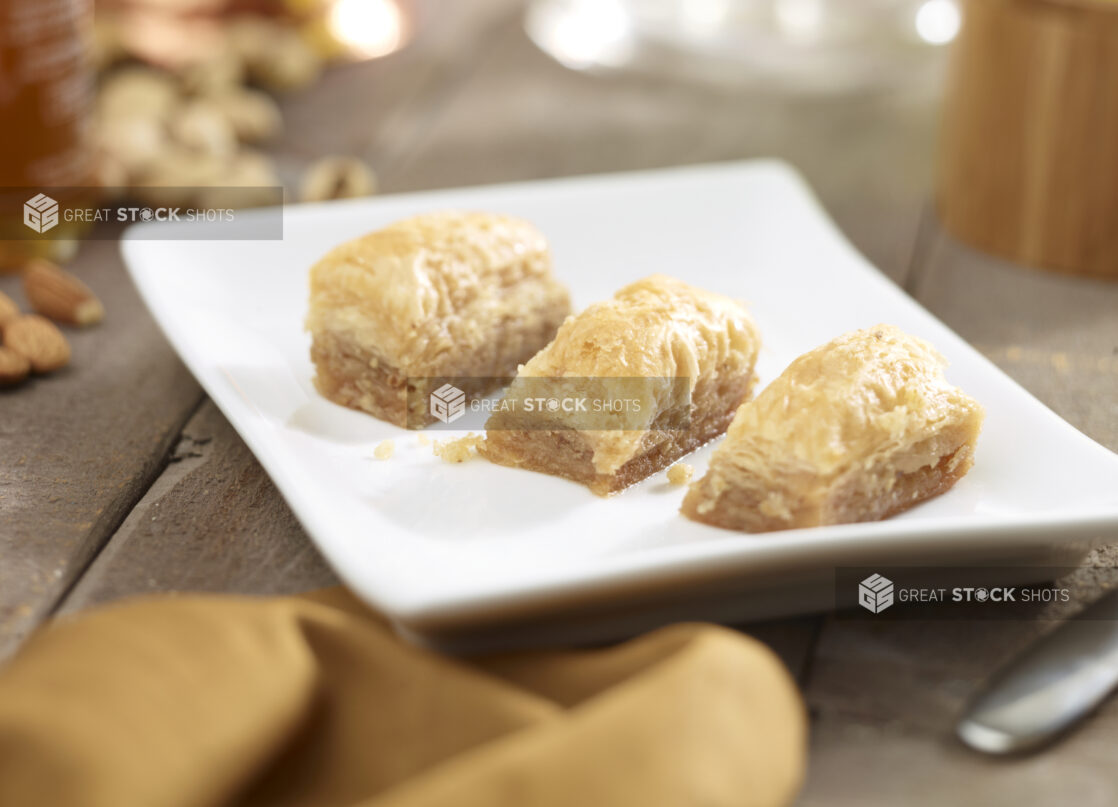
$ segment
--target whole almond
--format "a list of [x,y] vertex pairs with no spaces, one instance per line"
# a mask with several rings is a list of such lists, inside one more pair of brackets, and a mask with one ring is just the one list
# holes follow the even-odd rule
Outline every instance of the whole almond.
[[20,315],[20,310],[18,306],[12,299],[2,292],[0,292],[0,325],[7,321]]
[[26,358],[30,364],[31,370],[35,373],[47,373],[61,368],[68,364],[71,354],[69,345],[62,333],[51,321],[42,316],[27,313],[5,323],[2,328],[3,338],[3,346]]
[[10,348],[0,346],[0,387],[14,385],[25,379],[30,374],[30,363],[28,359]]
[[76,325],[90,325],[101,321],[104,316],[103,306],[90,289],[75,276],[44,260],[35,260],[29,264],[23,276],[24,291],[33,310],[56,321]]

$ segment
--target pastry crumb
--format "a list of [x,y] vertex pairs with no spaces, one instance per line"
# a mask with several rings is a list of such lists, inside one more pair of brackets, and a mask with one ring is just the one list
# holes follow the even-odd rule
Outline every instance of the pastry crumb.
[[395,448],[393,440],[389,439],[383,441],[376,446],[373,453],[374,457],[379,460],[386,460],[391,458],[394,454]]
[[669,467],[666,474],[668,482],[673,485],[680,486],[688,484],[691,480],[693,475],[694,469],[690,464],[684,463],[676,463]]
[[424,447],[430,446],[432,443],[432,439],[425,434],[418,434],[417,437],[417,442],[419,446]]
[[482,436],[471,432],[464,437],[460,438],[434,442],[434,454],[446,462],[451,463],[459,463],[467,461],[477,454],[477,448],[483,440]]

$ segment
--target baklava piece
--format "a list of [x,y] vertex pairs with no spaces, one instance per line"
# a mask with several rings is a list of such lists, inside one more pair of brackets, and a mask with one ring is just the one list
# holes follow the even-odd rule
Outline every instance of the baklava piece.
[[[530,399],[547,404],[526,412],[524,406],[496,410],[489,420],[482,454],[495,463],[564,477],[585,485],[599,496],[618,491],[662,469],[723,432],[740,403],[749,396],[754,382],[754,368],[760,341],[756,325],[742,303],[657,274],[621,289],[612,299],[594,304],[562,325],[554,341],[522,367],[503,401],[521,402]],[[581,399],[590,406],[551,409],[550,401],[576,401]]]
[[943,378],[944,358],[929,344],[886,324],[850,333],[797,358],[774,382],[738,411],[723,443],[714,450],[707,473],[690,488],[681,509],[688,518],[727,528],[757,532],[884,519],[948,490],[971,468],[983,416],[982,406]]
[[320,393],[338,404],[358,409],[400,426],[420,427],[435,420],[428,410],[428,394],[450,377],[468,395],[484,395],[515,374],[517,367],[550,341],[570,308],[567,290],[552,277],[550,250],[541,232],[523,220],[481,213],[435,213],[407,219],[336,247],[311,268],[310,310],[305,323],[312,336],[311,358],[316,368],[315,384]]

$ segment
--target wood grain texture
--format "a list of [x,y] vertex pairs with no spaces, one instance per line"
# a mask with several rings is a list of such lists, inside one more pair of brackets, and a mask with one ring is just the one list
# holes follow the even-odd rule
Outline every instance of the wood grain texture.
[[69,612],[124,596],[154,592],[209,591],[245,593],[265,595],[298,592],[335,584],[337,580],[321,558],[254,457],[214,404],[208,400],[186,425],[166,469],[132,511],[64,602],[60,611]]
[[817,720],[813,723],[808,784],[797,803],[798,807],[866,807],[873,805],[916,807],[990,807],[994,805],[1018,805],[1022,807],[1074,804],[1078,807],[1105,807],[1114,803],[1113,738],[1118,731],[1118,715],[1108,709],[1075,734],[1057,751],[1019,760],[998,760],[982,757],[949,739],[907,727],[904,713],[874,720]]
[[[73,350],[71,366],[57,373],[35,379],[0,394],[0,660],[12,651],[21,638],[53,608],[161,470],[165,455],[191,411],[197,407],[203,394],[149,317],[121,265],[115,241],[87,241],[71,268],[102,298],[108,313],[103,324],[86,330],[65,329]],[[26,306],[17,277],[0,279],[0,288]]]

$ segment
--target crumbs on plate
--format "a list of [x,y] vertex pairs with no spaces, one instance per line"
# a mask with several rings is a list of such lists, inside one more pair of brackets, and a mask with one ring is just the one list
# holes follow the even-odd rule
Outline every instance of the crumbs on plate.
[[471,432],[465,437],[434,442],[433,447],[434,454],[446,462],[451,463],[462,463],[477,455],[477,449],[483,440],[483,436]]

